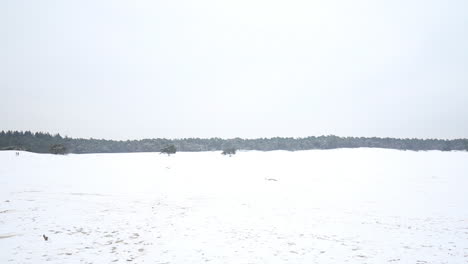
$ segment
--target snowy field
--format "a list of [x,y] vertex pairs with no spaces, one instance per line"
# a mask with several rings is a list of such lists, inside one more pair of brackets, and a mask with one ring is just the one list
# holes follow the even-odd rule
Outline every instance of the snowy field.
[[[440,263],[459,264],[468,263],[468,152],[415,152],[377,149],[339,149],[290,152],[241,152],[231,157],[223,156],[218,152],[180,153],[170,156],[155,153],[71,155],[59,156],[21,152],[18,157],[11,151],[0,152],[0,263],[147,263],[164,264],[225,263],[233,264],[322,263],[390,263],[433,264]],[[48,242],[43,239],[42,234],[48,235]]]

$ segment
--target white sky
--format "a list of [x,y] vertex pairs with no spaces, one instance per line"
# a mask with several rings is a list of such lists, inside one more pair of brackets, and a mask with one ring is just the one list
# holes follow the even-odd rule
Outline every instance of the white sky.
[[135,1],[110,0],[92,1],[34,1],[6,0],[0,2],[0,130],[25,130],[55,132],[74,137],[87,137],[117,139],[200,137],[265,137],[282,136],[301,137],[315,135],[452,138],[468,137],[468,0],[395,0],[389,1],[367,0],[312,0],[302,1],[246,0],[224,1],[207,0]]

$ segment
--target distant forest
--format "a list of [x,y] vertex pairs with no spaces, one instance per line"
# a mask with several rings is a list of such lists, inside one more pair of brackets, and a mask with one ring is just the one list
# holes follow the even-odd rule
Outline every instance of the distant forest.
[[52,145],[64,145],[68,153],[112,153],[135,152],[158,152],[166,146],[173,145],[180,151],[190,152],[205,151],[220,151],[228,149],[269,151],[276,150],[283,150],[292,151],[318,149],[355,148],[380,148],[417,151],[434,150],[448,151],[455,150],[468,151],[468,139],[443,140],[439,139],[408,139],[365,137],[340,137],[332,135],[325,136],[298,138],[286,138],[282,137],[268,138],[246,139],[237,138],[231,139],[212,138],[206,139],[199,138],[165,139],[158,138],[152,139],[118,141],[114,140],[94,139],[86,139],[63,137],[59,134],[52,135],[48,133],[24,131],[0,131],[0,150],[22,150],[40,153],[49,153]]

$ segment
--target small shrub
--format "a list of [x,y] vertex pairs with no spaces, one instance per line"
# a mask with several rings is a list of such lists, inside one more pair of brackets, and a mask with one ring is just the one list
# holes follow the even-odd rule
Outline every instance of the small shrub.
[[49,152],[53,154],[58,154],[62,155],[66,154],[67,150],[65,146],[61,144],[53,144],[55,145],[51,145],[49,149]]
[[228,155],[230,156],[235,155],[237,150],[234,148],[228,148],[222,151],[224,152],[220,153],[223,155]]
[[168,156],[171,154],[175,154],[177,150],[175,146],[174,145],[170,145],[165,147],[164,148],[160,150],[162,151],[159,153],[164,154],[162,153],[167,154],[168,154]]

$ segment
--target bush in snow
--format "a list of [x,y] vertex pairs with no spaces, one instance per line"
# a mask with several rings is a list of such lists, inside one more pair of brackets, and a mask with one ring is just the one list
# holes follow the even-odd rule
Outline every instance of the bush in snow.
[[228,155],[230,156],[236,154],[236,150],[237,151],[235,148],[228,148],[224,150],[223,149],[222,155]]
[[167,146],[162,149],[161,150],[161,154],[164,153],[169,155],[171,154],[175,154],[177,150],[175,146],[174,145],[171,145]]
[[49,152],[53,154],[59,154],[63,155],[66,154],[67,149],[66,148],[64,145],[60,144],[53,144],[55,145],[51,145],[49,149]]

